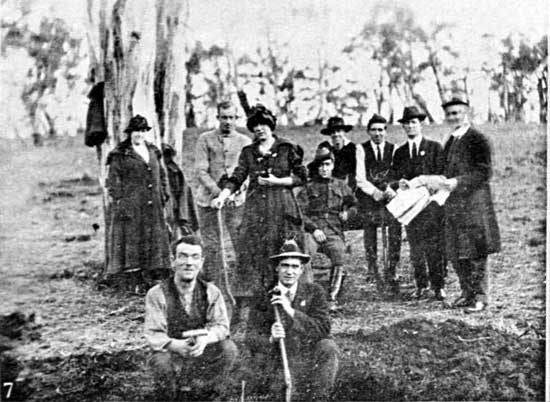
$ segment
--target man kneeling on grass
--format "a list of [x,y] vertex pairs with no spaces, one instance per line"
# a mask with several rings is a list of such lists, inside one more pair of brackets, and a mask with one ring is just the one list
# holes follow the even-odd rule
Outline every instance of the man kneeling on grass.
[[[258,371],[269,384],[263,392],[280,393],[284,384],[283,371],[285,363],[282,354],[281,338],[283,340],[285,353],[288,357],[288,362],[292,386],[287,391],[293,390],[292,400],[301,400],[324,401],[328,400],[335,381],[339,363],[339,350],[330,333],[330,321],[325,292],[318,284],[298,281],[304,270],[304,266],[310,259],[309,255],[302,253],[295,240],[288,240],[283,245],[279,254],[269,257],[276,270],[278,280],[275,287],[263,298],[258,298],[251,312],[245,341],[250,350],[253,359],[258,366]],[[275,307],[281,319],[276,316]]]
[[145,335],[153,351],[149,364],[154,376],[159,399],[178,399],[178,392],[189,391],[192,380],[201,380],[207,385],[203,388],[209,391],[212,398],[223,398],[228,384],[229,374],[238,354],[235,344],[229,338],[229,323],[226,309],[221,292],[215,285],[197,279],[204,261],[200,239],[196,236],[184,236],[173,245],[175,260],[173,266],[173,276],[150,289],[146,296]]

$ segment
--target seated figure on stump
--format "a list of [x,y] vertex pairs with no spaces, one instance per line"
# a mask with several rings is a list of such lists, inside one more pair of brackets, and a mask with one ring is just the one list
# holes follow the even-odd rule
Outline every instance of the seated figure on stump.
[[[318,284],[299,281],[305,265],[310,259],[309,255],[302,253],[295,241],[289,240],[284,243],[279,254],[270,257],[271,262],[275,265],[277,280],[275,288],[262,298],[257,299],[250,313],[250,320],[247,329],[246,343],[256,364],[261,365],[259,371],[271,382],[270,387],[272,391],[282,391],[283,383],[283,367],[280,339],[284,339],[285,348],[292,380],[292,389],[294,394],[299,393],[293,400],[327,400],[334,384],[338,368],[339,360],[338,347],[330,335],[330,321],[325,292]],[[275,307],[279,310],[280,320],[276,320]]]
[[307,251],[312,254],[319,251],[328,256],[332,264],[329,298],[330,310],[336,310],[336,299],[341,289],[345,275],[344,269],[345,239],[343,224],[347,221],[350,215],[355,215],[355,198],[352,191],[344,180],[332,177],[334,166],[334,154],[326,148],[318,148],[314,161],[309,165],[318,171],[298,194],[298,202],[303,213],[304,227],[307,233],[306,238]]
[[196,279],[203,265],[202,244],[197,236],[189,235],[183,237],[176,242],[173,250],[175,257],[173,276],[150,289],[146,296],[145,327],[145,336],[153,351],[149,364],[154,376],[159,399],[174,399],[184,387],[190,387],[192,378],[206,381],[212,396],[220,397],[227,388],[229,374],[237,356],[237,348],[229,338],[229,322],[223,296],[215,285]]

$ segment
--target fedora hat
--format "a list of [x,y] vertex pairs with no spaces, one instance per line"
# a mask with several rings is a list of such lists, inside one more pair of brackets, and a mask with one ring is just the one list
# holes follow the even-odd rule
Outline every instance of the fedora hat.
[[126,133],[130,133],[136,131],[147,131],[151,130],[151,128],[148,124],[146,118],[138,114],[131,118],[128,124],[128,125],[124,131]]
[[408,106],[404,108],[402,118],[398,120],[399,123],[403,123],[407,121],[409,121],[415,118],[417,118],[421,121],[425,119],[426,118],[426,114],[420,111],[417,106]]
[[442,108],[444,109],[450,106],[459,105],[463,105],[468,107],[470,106],[468,101],[461,98],[462,97],[457,96],[453,96],[450,100],[447,101],[442,104]]
[[310,256],[306,254],[302,253],[302,252],[297,243],[294,239],[290,239],[285,241],[280,250],[279,254],[274,255],[268,258],[273,262],[277,263],[284,258],[299,258],[304,264],[310,261]]
[[327,126],[319,131],[324,135],[331,135],[333,132],[341,130],[348,132],[351,130],[353,126],[345,124],[343,118],[342,118],[338,116],[334,116],[329,118],[327,122]]
[[252,132],[254,127],[259,124],[264,124],[270,127],[272,131],[275,129],[277,120],[276,116],[268,109],[263,105],[258,103],[257,105],[253,107],[248,116],[246,125],[248,130]]
[[376,124],[387,124],[387,120],[382,116],[378,114],[375,113],[368,122],[367,127],[367,129],[370,129],[371,125]]

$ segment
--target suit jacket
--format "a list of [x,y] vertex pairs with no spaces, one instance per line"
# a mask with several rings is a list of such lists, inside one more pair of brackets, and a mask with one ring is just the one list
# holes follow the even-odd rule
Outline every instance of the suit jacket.
[[[393,181],[392,172],[393,157],[395,145],[386,141],[382,158],[382,161],[377,161],[370,140],[358,146],[363,146],[365,156],[364,161],[366,179],[382,191],[386,190],[388,184]],[[395,221],[391,215],[384,207],[385,201],[376,202],[372,197],[365,194],[359,187],[356,192],[359,208],[365,222],[376,225],[380,225],[382,216],[384,214],[385,223]]]
[[[443,148],[440,143],[423,137],[420,143],[417,156],[413,158],[410,157],[408,141],[398,147],[394,154],[392,169],[392,176],[394,180],[391,184],[392,189],[398,189],[398,180],[403,179],[409,180],[420,175],[438,175],[442,174],[444,166],[444,161]],[[414,226],[418,228],[422,228],[431,232],[441,230],[442,222],[442,210],[437,204],[432,203],[410,222],[409,226]]]
[[447,200],[444,207],[445,213],[446,250],[451,260],[483,257],[500,250],[500,235],[493,204],[489,181],[492,174],[491,148],[488,140],[482,133],[471,127],[464,135],[457,140],[452,136],[446,144],[444,151],[445,165],[443,174],[448,178],[456,178],[458,184]]
[[[315,283],[299,282],[292,306],[295,310],[295,315],[292,320],[281,310],[281,316],[286,334],[285,343],[289,356],[299,354],[301,350],[309,349],[322,339],[330,338],[330,320],[326,296],[322,287]],[[246,338],[246,342],[252,350],[265,352],[273,348],[278,348],[278,344],[269,342],[271,327],[275,320],[274,309],[270,302],[270,296],[256,298],[257,302],[251,309]]]

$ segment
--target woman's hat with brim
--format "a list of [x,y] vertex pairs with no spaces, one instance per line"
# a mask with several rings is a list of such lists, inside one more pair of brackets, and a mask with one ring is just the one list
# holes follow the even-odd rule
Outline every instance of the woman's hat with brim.
[[462,98],[457,96],[453,96],[451,99],[446,102],[445,101],[442,105],[443,110],[444,109],[450,106],[459,105],[463,105],[468,107],[470,106],[468,101],[463,99]]
[[130,133],[136,131],[147,131],[151,130],[152,127],[149,126],[147,121],[146,118],[138,114],[130,119],[129,123],[127,127],[124,131],[126,133]]
[[275,115],[262,104],[258,104],[253,107],[248,116],[246,125],[249,131],[253,132],[253,128],[259,124],[264,124],[270,127],[272,131],[275,129],[277,120]]
[[312,258],[308,255],[303,253],[302,252],[295,240],[291,239],[292,240],[286,240],[280,249],[280,253],[269,257],[270,261],[277,263],[282,259],[287,258],[297,258],[301,260],[305,264]]
[[409,106],[404,108],[403,113],[403,117],[397,121],[400,123],[403,123],[407,121],[409,121],[415,118],[417,118],[421,121],[425,119],[426,118],[426,114],[422,112],[415,106]]
[[343,131],[348,132],[352,130],[353,126],[351,125],[346,125],[344,122],[343,118],[342,118],[338,116],[334,116],[329,118],[327,122],[327,126],[319,131],[324,135],[330,135],[334,132],[342,130]]

